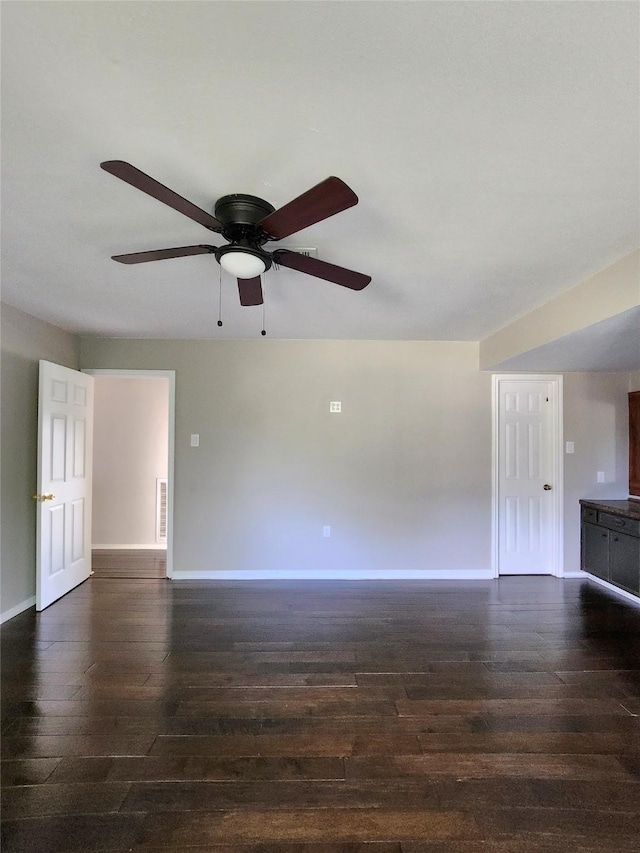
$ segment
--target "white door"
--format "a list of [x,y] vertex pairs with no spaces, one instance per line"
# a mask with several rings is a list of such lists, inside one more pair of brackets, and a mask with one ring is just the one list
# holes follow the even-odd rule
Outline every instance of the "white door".
[[499,574],[557,574],[559,496],[561,489],[558,459],[559,448],[555,433],[558,423],[558,397],[559,379],[534,379],[499,378],[497,382],[498,451],[496,480],[497,492],[497,553]]
[[47,361],[40,360],[38,431],[37,517],[36,596],[36,610],[41,610],[88,578],[91,572],[91,486],[93,419],[93,377]]

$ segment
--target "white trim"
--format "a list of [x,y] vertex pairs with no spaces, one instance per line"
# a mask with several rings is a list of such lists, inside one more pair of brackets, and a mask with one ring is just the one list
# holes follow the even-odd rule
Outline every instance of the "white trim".
[[[173,573],[173,532],[174,510],[174,477],[175,455],[175,400],[176,370],[128,369],[94,369],[84,368],[81,372],[96,376],[114,376],[125,377],[146,376],[159,378],[163,377],[169,380],[168,429],[167,510],[166,574],[166,578],[171,578]],[[125,546],[129,549],[133,546]]]
[[157,543],[147,544],[92,544],[92,550],[155,550],[166,551],[166,545]]
[[565,571],[563,575],[563,579],[585,579],[585,573],[580,570],[572,570],[570,571]]
[[610,583],[587,572],[581,572],[579,573],[586,578],[625,598],[634,602],[640,606],[640,599],[638,596]]
[[491,513],[491,559],[492,577],[499,578],[499,508],[498,499],[499,463],[499,389],[498,381],[500,376],[495,373],[492,377],[492,397],[491,401],[492,423],[491,468],[491,498],[492,502]]
[[567,577],[564,573],[564,515],[563,511],[564,501],[563,409],[563,376],[559,374],[492,374],[492,534],[491,555],[492,577],[499,578],[499,503],[498,498],[499,466],[499,386],[501,381],[541,381],[550,382],[555,385],[555,402],[552,414],[552,441],[553,463],[553,512],[552,575],[558,577]]
[[555,542],[554,555],[555,573],[557,577],[564,577],[564,405],[563,375],[559,375],[554,378],[556,386],[556,396],[554,414],[554,426],[553,433],[555,468],[554,472],[555,518]]
[[34,595],[4,612],[0,616],[0,624],[18,615],[36,604],[36,596]]
[[174,572],[172,579],[177,580],[333,580],[480,580],[493,579],[492,569],[480,570],[426,570],[368,569],[322,570],[275,569],[273,570],[223,570]]

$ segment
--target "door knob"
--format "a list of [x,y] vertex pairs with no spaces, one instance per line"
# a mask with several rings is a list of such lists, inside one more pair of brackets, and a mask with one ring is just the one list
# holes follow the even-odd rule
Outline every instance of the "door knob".
[[547,491],[552,489],[552,486],[549,484],[545,484],[543,487],[544,490],[548,490]]
[[51,493],[46,493],[42,495],[37,494],[32,496],[36,501],[43,502],[55,499],[55,495]]

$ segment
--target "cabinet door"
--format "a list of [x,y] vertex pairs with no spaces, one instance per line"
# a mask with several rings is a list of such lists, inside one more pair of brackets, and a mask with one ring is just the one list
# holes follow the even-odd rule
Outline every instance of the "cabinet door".
[[610,581],[637,595],[640,591],[640,539],[621,533],[612,533],[610,539]]
[[608,581],[609,581],[609,542],[610,536],[622,534],[610,534],[608,530],[589,523],[582,523],[582,570]]

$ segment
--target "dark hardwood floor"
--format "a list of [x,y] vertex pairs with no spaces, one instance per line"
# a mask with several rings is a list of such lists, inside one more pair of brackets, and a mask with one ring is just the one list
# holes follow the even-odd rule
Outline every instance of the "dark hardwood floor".
[[4,853],[126,853],[556,853],[608,853],[640,849],[640,608],[585,581],[537,577],[481,582],[295,582],[237,583],[99,579],[94,577],[39,615],[29,611],[3,625],[2,765]]
[[166,549],[93,549],[92,554],[92,570],[95,578],[166,578]]

